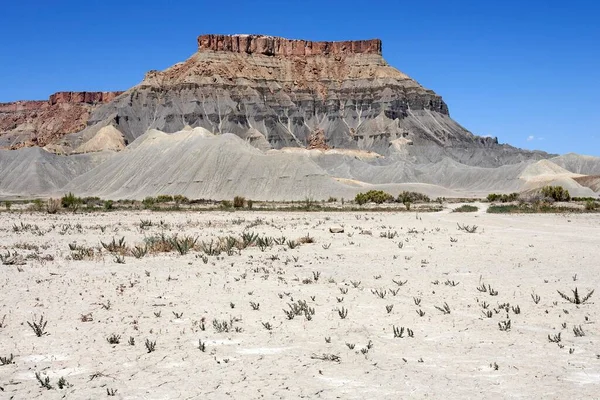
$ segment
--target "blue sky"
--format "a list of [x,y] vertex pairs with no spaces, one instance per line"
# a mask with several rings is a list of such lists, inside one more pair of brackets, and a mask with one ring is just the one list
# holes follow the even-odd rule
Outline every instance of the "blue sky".
[[0,12],[0,102],[24,99],[44,99],[54,92],[64,90],[124,90],[141,81],[147,70],[165,68],[190,56],[196,49],[196,37],[202,33],[256,33],[315,40],[382,39],[384,56],[389,63],[441,95],[449,105],[451,116],[474,133],[499,137],[499,141],[521,147],[557,153],[575,152],[600,156],[600,114],[598,96],[600,89],[600,2],[584,0],[475,1],[461,0],[398,1],[384,0],[368,2],[347,0],[265,1],[112,1],[33,0],[29,1],[5,1]]

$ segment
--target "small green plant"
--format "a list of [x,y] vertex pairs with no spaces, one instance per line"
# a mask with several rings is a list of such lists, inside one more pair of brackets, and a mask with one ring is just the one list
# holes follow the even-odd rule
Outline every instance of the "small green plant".
[[557,291],[562,298],[574,304],[581,305],[581,304],[585,304],[587,302],[594,292],[594,290],[592,290],[586,295],[582,297],[580,295],[578,291],[578,290],[577,286],[572,292],[573,292],[573,297],[570,297],[566,295],[560,291]]
[[171,240],[173,246],[177,251],[180,255],[184,255],[188,253],[195,245],[197,241],[198,237],[185,236],[179,239],[176,234]]
[[111,242],[100,242],[103,248],[112,253],[119,253],[124,254],[127,249],[126,243],[125,242],[125,238],[123,237],[117,241],[114,237],[113,237]]
[[62,390],[63,389],[71,386],[72,385],[68,383],[64,377],[60,377],[57,383],[58,388]]
[[146,245],[143,246],[137,245],[132,249],[131,250],[131,254],[137,259],[143,258],[148,252],[148,246]]
[[262,322],[263,327],[268,330],[271,331],[273,327],[272,326],[269,322]]
[[103,209],[106,211],[112,210],[114,207],[114,202],[111,200],[107,200],[103,202]]
[[500,321],[498,324],[500,332],[501,331],[509,331],[511,328],[511,321],[510,319],[505,321]]
[[414,335],[413,331],[411,329],[403,327],[399,327],[393,326],[393,330],[394,338],[403,338],[404,336],[405,330],[406,332],[407,336],[412,338]]
[[561,341],[561,334],[559,331],[559,333],[552,336],[549,333],[548,338],[549,342],[554,343],[560,343]]
[[50,383],[50,379],[48,376],[44,376],[42,379],[42,375],[38,372],[35,372],[35,376],[41,387],[46,389],[48,390],[52,390],[53,388]]
[[462,225],[458,223],[457,222],[458,229],[462,231],[464,231],[468,233],[474,233],[477,231],[478,227],[477,225],[473,225],[471,226],[463,224]]
[[30,327],[34,332],[37,337],[43,336],[48,334],[45,330],[46,324],[47,326],[47,321],[44,321],[44,319],[43,314],[40,318],[39,322],[34,319],[33,321],[29,322],[30,321],[27,322]]
[[145,342],[145,346],[146,348],[148,353],[154,352],[155,350],[156,345],[156,341],[151,341],[148,339],[147,338]]
[[14,363],[14,356],[11,352],[10,356],[6,357],[0,356],[0,365],[2,366],[12,364]]
[[573,330],[575,337],[581,337],[585,336],[585,333],[581,325],[577,326],[575,326],[574,325]]
[[442,313],[446,315],[451,313],[451,310],[448,304],[446,302],[441,306],[435,306],[435,308],[442,312]]
[[111,334],[107,339],[108,343],[111,344],[119,344],[120,342],[121,336],[116,334]]

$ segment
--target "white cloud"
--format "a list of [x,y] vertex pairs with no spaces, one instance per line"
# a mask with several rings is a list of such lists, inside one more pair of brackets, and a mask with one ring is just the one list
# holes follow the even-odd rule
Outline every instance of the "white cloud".
[[535,138],[535,136],[531,135],[529,136],[528,136],[526,140],[529,141],[533,141]]

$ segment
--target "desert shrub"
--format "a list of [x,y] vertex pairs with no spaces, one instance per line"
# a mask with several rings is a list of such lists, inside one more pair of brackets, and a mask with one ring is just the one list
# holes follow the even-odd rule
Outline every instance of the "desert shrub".
[[328,197],[330,198],[326,201],[329,203],[334,203],[338,201],[339,200],[335,197]]
[[177,195],[173,196],[173,201],[177,204],[186,204],[190,202],[188,198],[182,195]]
[[102,200],[98,197],[86,197],[82,199],[82,201],[85,205],[89,207],[98,206],[102,205]]
[[62,202],[58,199],[53,199],[51,198],[47,200],[46,209],[46,210],[49,214],[53,214],[57,213],[61,203]]
[[571,200],[574,201],[586,202],[587,201],[597,201],[600,199],[593,197],[571,197]]
[[104,210],[112,210],[114,206],[114,202],[111,200],[106,200],[105,202],[104,200],[103,206]]
[[4,204],[7,211],[9,211],[11,209],[12,203],[11,201],[5,201]]
[[148,196],[142,202],[143,207],[147,209],[153,208],[156,202],[156,199],[152,197]]
[[235,196],[233,202],[233,207],[236,208],[243,208],[245,204],[246,200],[244,197],[240,196]]
[[499,202],[503,203],[516,201],[519,197],[519,194],[517,193],[503,194],[492,193],[488,194],[487,199],[490,202]]
[[565,189],[561,186],[545,186],[540,189],[540,193],[545,197],[553,199],[555,201],[570,201],[571,198],[568,190]]
[[169,195],[158,195],[155,200],[156,200],[157,203],[164,203],[171,202],[174,200],[173,196]]
[[397,202],[402,203],[406,205],[407,201],[409,203],[426,202],[430,202],[430,198],[426,195],[418,192],[403,191],[403,192],[399,194],[396,200]]
[[593,200],[587,200],[585,204],[585,210],[589,211],[593,211],[599,208],[599,206],[597,202]]
[[454,210],[453,212],[474,212],[478,211],[478,207],[470,205],[463,205],[455,209]]
[[224,200],[220,202],[220,207],[224,209],[228,209],[232,207],[232,205],[230,201]]
[[247,207],[248,209],[252,209],[253,207],[253,201],[249,199],[248,201],[247,199]]
[[73,193],[69,192],[68,194],[64,195],[61,199],[61,204],[63,208],[74,209],[78,209],[79,205],[83,203],[83,199],[79,198],[81,197],[76,197]]
[[381,204],[385,202],[393,201],[393,196],[383,191],[379,190],[371,190],[365,193],[358,193],[355,197],[355,202],[360,205],[362,205],[368,202],[373,202],[377,204]]

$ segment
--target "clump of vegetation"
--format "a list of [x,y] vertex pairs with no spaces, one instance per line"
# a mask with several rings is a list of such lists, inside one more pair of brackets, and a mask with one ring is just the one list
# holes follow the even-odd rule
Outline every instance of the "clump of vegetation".
[[493,193],[488,194],[487,199],[490,202],[499,202],[503,203],[512,202],[518,200],[519,196],[519,193],[514,192],[516,193],[505,194],[501,194]]
[[355,197],[355,202],[360,205],[365,204],[369,202],[373,202],[377,204],[381,204],[385,202],[390,202],[394,199],[392,195],[383,191],[379,190],[371,190],[365,193],[358,193]]
[[233,200],[233,207],[236,208],[243,208],[246,202],[246,200],[244,197],[240,196],[235,196]]
[[478,207],[470,205],[463,205],[455,209],[454,210],[453,212],[474,212],[478,211]]
[[549,198],[555,201],[563,201],[567,202],[570,201],[571,197],[568,190],[565,189],[561,186],[545,186],[540,189],[541,195],[547,198]]
[[593,211],[598,209],[599,208],[600,208],[599,204],[596,201],[592,200],[586,200],[585,205],[584,207],[586,211]]
[[399,203],[405,204],[407,203],[430,202],[430,198],[426,195],[418,192],[403,191],[403,192],[399,194],[396,200]]
[[53,199],[51,198],[47,200],[46,209],[47,213],[51,214],[55,214],[58,212],[61,202],[59,199]]
[[73,193],[69,192],[68,194],[64,195],[61,199],[61,206],[64,208],[71,209],[69,210],[74,210],[78,209],[81,204],[83,204],[83,200],[79,197],[76,197]]
[[143,208],[148,209],[149,209],[153,208],[156,202],[156,199],[150,196],[143,199],[142,204]]
[[156,197],[156,202],[159,203],[164,203],[173,202],[174,200],[173,196],[169,195],[160,195]]
[[173,195],[173,200],[177,206],[180,204],[187,204],[191,201],[185,196],[181,195],[175,195],[174,197]]

